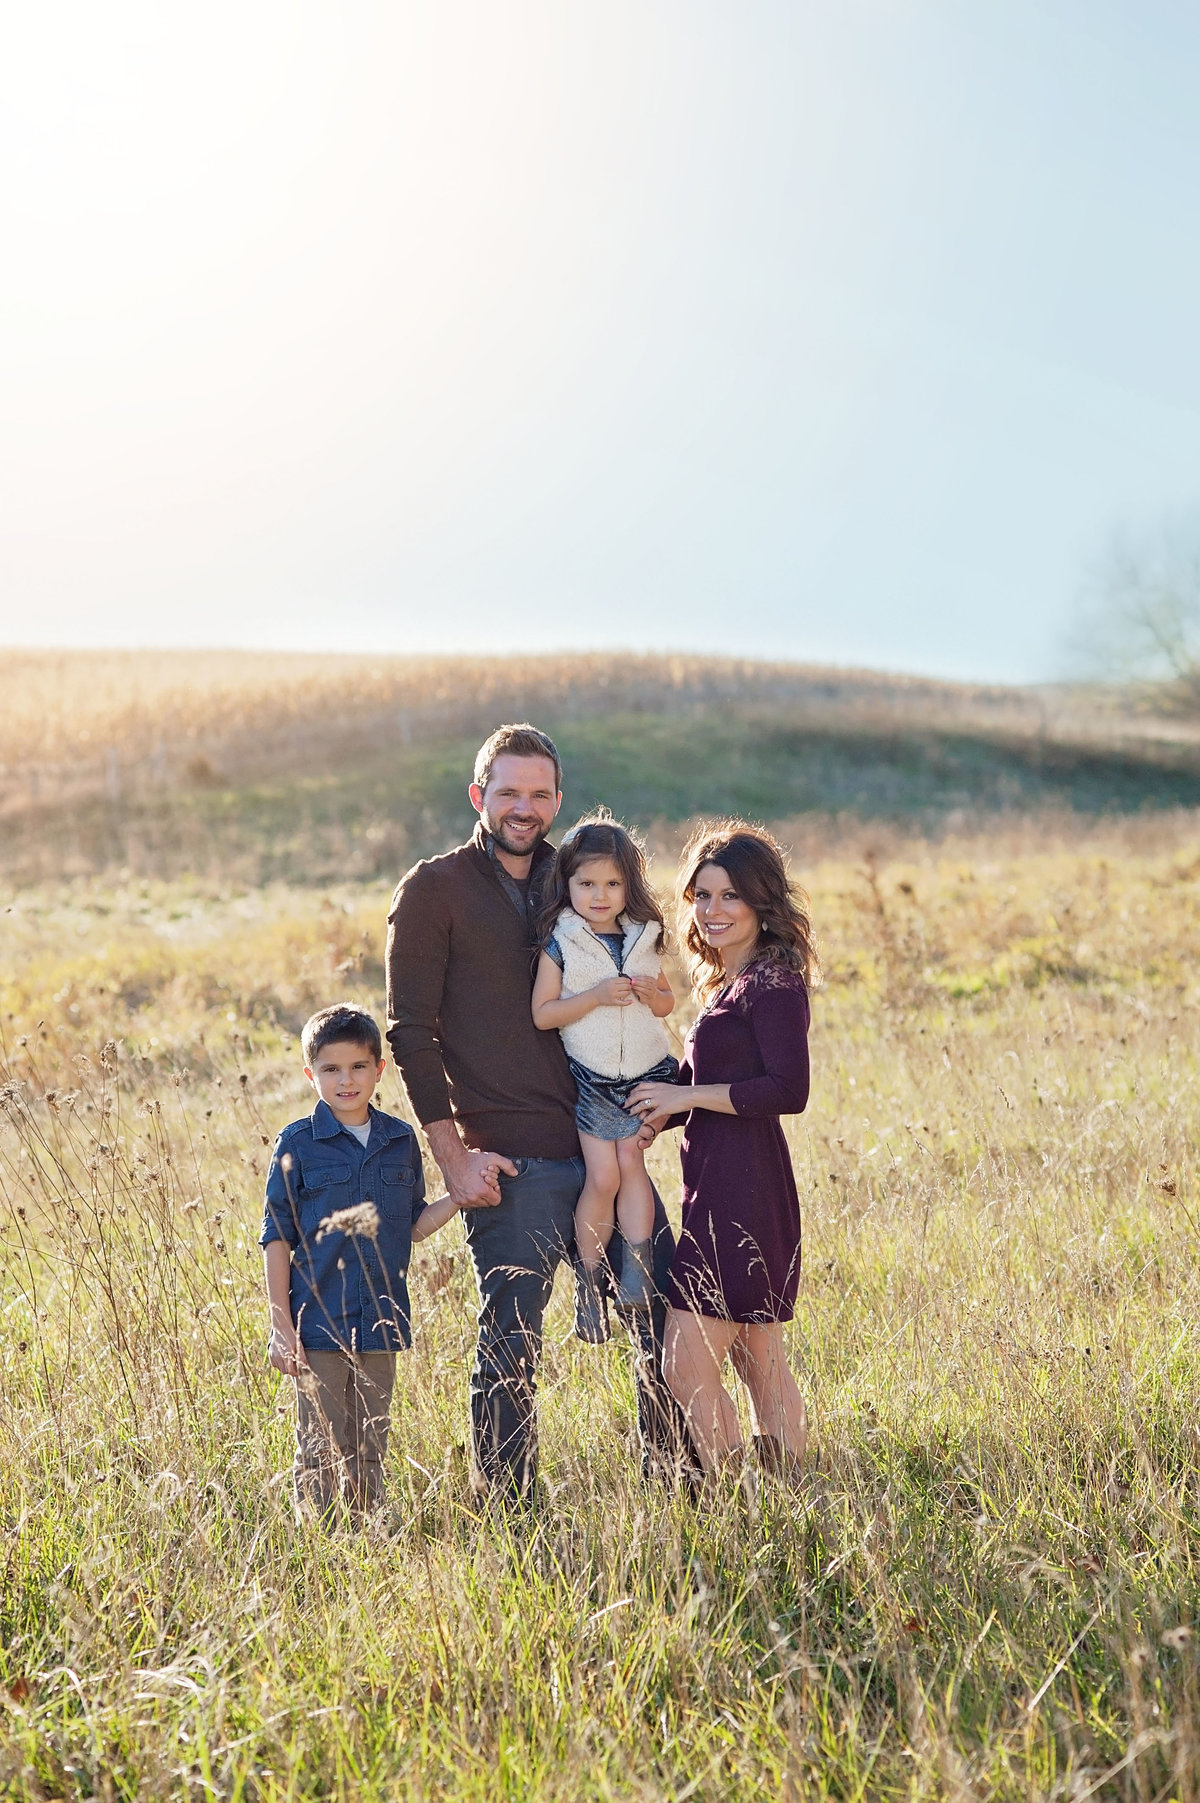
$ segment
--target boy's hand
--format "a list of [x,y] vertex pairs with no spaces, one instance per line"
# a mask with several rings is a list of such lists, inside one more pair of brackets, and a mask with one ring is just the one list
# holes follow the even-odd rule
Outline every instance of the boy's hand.
[[639,975],[630,979],[633,992],[637,1000],[647,1006],[651,1005],[659,991],[658,978],[646,975]]
[[617,975],[596,985],[591,992],[597,998],[596,1005],[626,1007],[632,1005],[634,998],[634,987],[633,980],[622,975]]
[[287,1376],[296,1377],[299,1372],[308,1368],[303,1348],[298,1341],[294,1328],[285,1329],[277,1326],[271,1330],[268,1348],[269,1361],[272,1367]]

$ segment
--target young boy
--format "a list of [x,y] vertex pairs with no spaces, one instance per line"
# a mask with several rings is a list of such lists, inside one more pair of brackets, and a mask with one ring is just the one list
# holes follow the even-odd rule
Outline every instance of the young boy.
[[422,1164],[415,1133],[406,1123],[369,1105],[384,1068],[379,1029],[369,1014],[340,1004],[315,1013],[302,1028],[304,1074],[319,1097],[311,1115],[284,1128],[275,1144],[267,1177],[262,1234],[270,1323],[269,1362],[296,1382],[295,1498],[301,1508],[328,1518],[339,1498],[358,1519],[380,1500],[397,1350],[411,1346],[410,1305],[406,1279],[412,1244],[440,1228],[458,1209],[447,1196],[426,1205]]

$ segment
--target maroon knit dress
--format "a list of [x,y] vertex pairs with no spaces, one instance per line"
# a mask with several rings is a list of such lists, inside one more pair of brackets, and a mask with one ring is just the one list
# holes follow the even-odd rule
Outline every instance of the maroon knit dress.
[[745,968],[698,1018],[688,1036],[678,1082],[682,1085],[730,1084],[735,1116],[696,1108],[686,1115],[682,1149],[683,1202],[681,1232],[666,1287],[667,1301],[675,1308],[739,1323],[775,1323],[792,1319],[800,1274],[801,1228],[797,1188],[779,1116],[803,1111],[809,1095],[808,995],[801,975],[765,959]]

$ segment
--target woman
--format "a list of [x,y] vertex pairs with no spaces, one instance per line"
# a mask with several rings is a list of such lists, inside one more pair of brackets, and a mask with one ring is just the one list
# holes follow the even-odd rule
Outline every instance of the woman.
[[779,1116],[803,1111],[809,1094],[808,985],[820,973],[805,898],[790,882],[779,845],[761,828],[735,822],[699,831],[685,850],[680,883],[680,928],[701,1010],[688,1037],[678,1083],[643,1082],[631,1093],[630,1109],[654,1127],[684,1123],[682,1231],[666,1290],[669,1307],[664,1343],[664,1375],[685,1413],[697,1450],[708,1473],[743,1455],[742,1437],[734,1400],[721,1383],[726,1356],[749,1391],[758,1454],[767,1467],[792,1477],[798,1473],[807,1439],[807,1412],[786,1357],[782,1326],[793,1317],[800,1267],[801,1231],[796,1184]]

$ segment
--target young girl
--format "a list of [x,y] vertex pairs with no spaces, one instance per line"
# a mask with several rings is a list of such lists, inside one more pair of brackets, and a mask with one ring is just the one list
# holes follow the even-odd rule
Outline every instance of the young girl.
[[540,954],[532,998],[533,1020],[539,1029],[560,1031],[578,1091],[576,1117],[587,1174],[575,1213],[577,1268],[575,1330],[580,1339],[597,1344],[609,1335],[598,1275],[616,1218],[626,1245],[616,1305],[621,1312],[651,1307],[653,1191],[636,1138],[642,1124],[624,1108],[631,1089],[641,1080],[671,1081],[677,1072],[663,1024],[675,1001],[660,964],[666,933],[662,911],[648,883],[643,848],[625,828],[603,812],[576,823],[559,849],[554,885],[538,919]]

